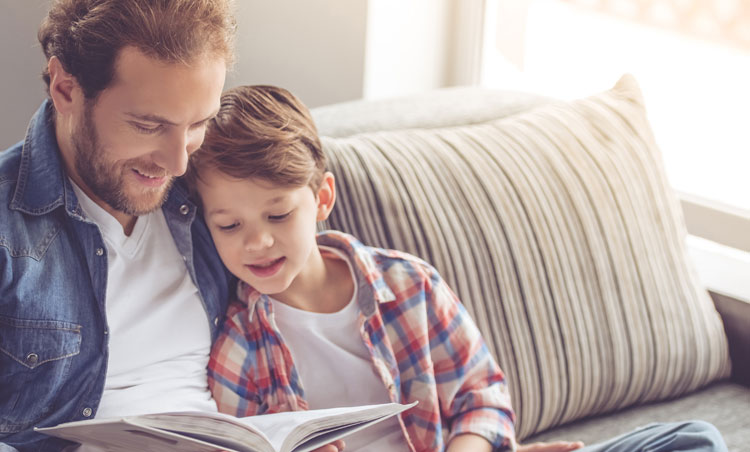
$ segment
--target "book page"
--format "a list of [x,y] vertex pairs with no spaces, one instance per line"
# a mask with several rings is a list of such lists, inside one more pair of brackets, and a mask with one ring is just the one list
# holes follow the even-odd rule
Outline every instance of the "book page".
[[[217,446],[206,442],[161,430],[143,426],[133,425],[125,420],[108,420],[102,421],[92,420],[69,423],[62,428],[54,427],[36,430],[48,435],[76,442],[100,447],[104,450],[115,452],[131,452],[135,450],[154,452],[173,452],[177,450],[187,452],[217,452]],[[229,452],[235,452],[232,448],[228,448]]]
[[[363,406],[334,408],[317,410],[290,412],[256,416],[240,419],[240,422],[246,423],[265,433],[276,451],[283,452],[297,452],[296,447],[316,436],[316,432],[328,432],[335,428],[340,429],[338,434],[331,433],[326,441],[330,442],[354,431],[344,430],[344,427],[366,423],[370,421],[379,421],[406,410],[414,406],[416,402],[409,405],[393,403]],[[278,422],[283,416],[284,422]]]
[[218,449],[225,449],[231,452],[293,452],[304,450],[312,450],[374,423],[399,413],[415,405],[390,404],[386,404],[279,413],[255,416],[240,419],[219,413],[185,412],[153,414],[116,419],[98,419],[61,424],[54,427],[34,429],[43,433],[81,443],[96,445],[114,452],[140,450],[159,452],[175,451],[214,452]]
[[268,437],[263,431],[232,416],[220,413],[183,412],[163,413],[140,416],[130,420],[134,423],[177,433],[211,443],[224,448],[244,452],[273,452],[277,450],[272,446]]

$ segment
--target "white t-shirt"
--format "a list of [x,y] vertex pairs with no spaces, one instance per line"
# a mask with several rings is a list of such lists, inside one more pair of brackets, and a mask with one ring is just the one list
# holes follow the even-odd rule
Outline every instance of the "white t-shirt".
[[[360,334],[358,320],[360,311],[356,300],[357,296],[356,288],[352,299],[345,308],[335,313],[315,313],[294,308],[272,298],[274,321],[291,353],[295,366],[299,373],[306,400],[310,409],[316,409],[384,403],[390,402],[386,388],[373,366],[371,358]],[[345,438],[347,452],[408,451],[406,441],[397,419],[393,417]],[[340,251],[326,247],[327,251],[335,252],[347,262],[352,272],[351,264]]]
[[169,411],[218,411],[207,385],[207,366],[211,343],[209,321],[196,287],[189,275],[183,257],[179,254],[161,209],[139,217],[130,236],[126,236],[118,221],[94,202],[74,184],[76,194],[87,217],[98,225],[104,239],[108,269],[106,296],[106,308],[109,358],[103,395],[95,417],[100,418],[133,415]]

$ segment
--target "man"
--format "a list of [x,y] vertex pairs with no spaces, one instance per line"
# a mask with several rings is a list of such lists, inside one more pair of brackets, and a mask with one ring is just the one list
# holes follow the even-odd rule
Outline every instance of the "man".
[[44,75],[49,95],[32,119],[25,140],[0,155],[0,349],[0,442],[20,449],[60,450],[65,443],[33,432],[33,427],[107,416],[171,410],[216,410],[206,383],[205,367],[212,337],[224,313],[229,284],[202,223],[194,221],[195,209],[172,180],[184,172],[189,154],[201,145],[206,123],[217,111],[227,66],[232,61],[234,24],[227,0],[127,1],[62,0],[54,2],[38,34],[48,62]]
[[227,67],[233,59],[234,22],[228,0],[55,0],[37,35],[48,60],[44,75],[49,95],[32,119],[25,139],[0,155],[0,450],[58,451],[71,444],[35,433],[32,428],[85,419],[178,410],[217,411],[207,386],[206,367],[210,346],[225,311],[229,282],[203,223],[195,218],[195,209],[174,179],[185,171],[188,155],[200,146],[207,122],[217,113]]

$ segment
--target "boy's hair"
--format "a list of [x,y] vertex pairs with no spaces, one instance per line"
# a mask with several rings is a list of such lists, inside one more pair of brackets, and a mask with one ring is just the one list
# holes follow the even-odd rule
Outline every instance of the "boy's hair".
[[[235,22],[231,9],[232,0],[54,0],[47,16],[42,23],[38,32],[38,38],[47,60],[56,55],[66,71],[75,77],[87,99],[93,99],[113,81],[117,56],[122,48],[131,45],[150,57],[169,63],[189,64],[204,56],[214,56],[224,59],[229,67],[233,61]],[[46,65],[42,75],[49,93],[50,77]]]
[[314,122],[309,111],[299,99],[287,90],[273,86],[240,86],[223,93],[219,114],[209,123],[202,146],[191,155],[185,177],[191,191],[195,192],[196,181],[203,170],[212,169],[234,178],[241,179],[257,178],[283,186],[310,186],[315,192],[320,187],[326,167],[326,161]]

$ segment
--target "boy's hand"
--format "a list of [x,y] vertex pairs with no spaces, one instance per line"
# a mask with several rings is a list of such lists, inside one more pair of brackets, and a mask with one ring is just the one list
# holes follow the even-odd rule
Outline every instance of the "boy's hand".
[[454,437],[448,445],[446,452],[491,452],[492,448],[491,443],[481,436],[470,433],[465,433]]
[[345,446],[345,442],[342,440],[338,440],[334,442],[313,451],[311,452],[339,452],[344,450]]
[[547,443],[533,443],[519,446],[517,450],[519,452],[569,452],[581,448],[585,445],[579,441],[573,442],[557,441],[559,442]]

